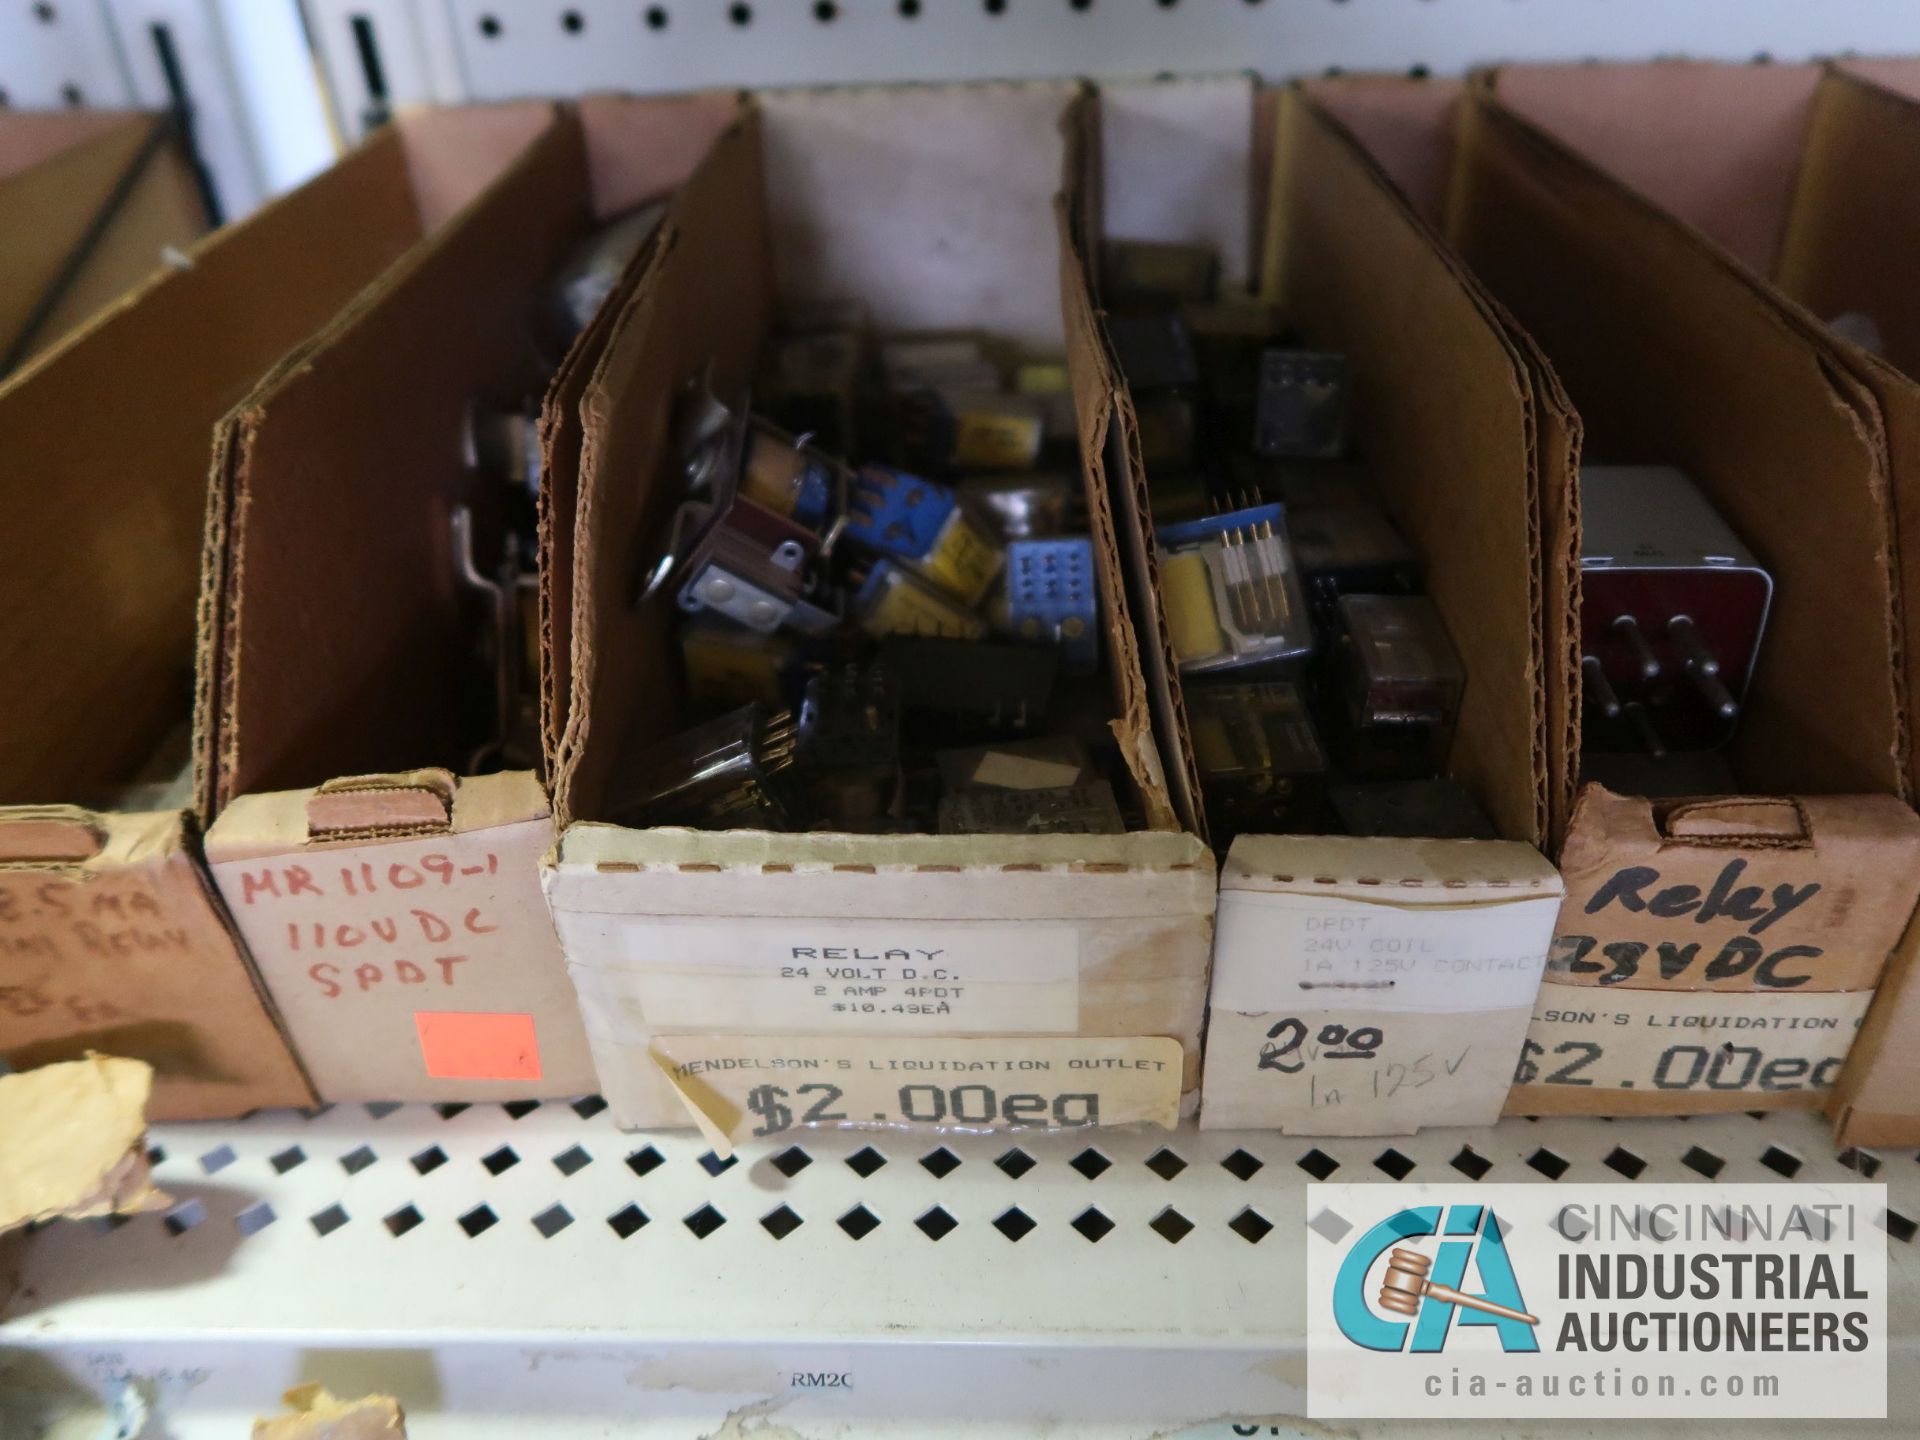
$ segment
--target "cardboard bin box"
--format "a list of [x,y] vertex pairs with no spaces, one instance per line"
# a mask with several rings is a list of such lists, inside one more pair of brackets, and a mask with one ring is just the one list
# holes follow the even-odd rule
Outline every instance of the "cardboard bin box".
[[[442,151],[431,185],[459,203],[433,237],[265,379],[219,428],[202,618],[198,764],[212,872],[323,1101],[466,1101],[575,1096],[597,1089],[578,1009],[539,888],[538,861],[554,838],[540,725],[499,729],[502,649],[539,648],[532,585],[512,548],[537,536],[510,508],[525,496],[462,442],[474,406],[530,407],[545,388],[566,337],[552,317],[556,280],[584,241],[673,191],[738,108],[733,96],[589,101],[574,110],[527,103],[441,113],[472,142]],[[462,577],[466,567],[496,578],[506,618]],[[639,250],[608,285],[630,284],[646,261],[645,224],[634,225]],[[529,664],[512,700],[544,694],[539,663]],[[575,348],[591,350],[606,332],[590,321]],[[522,407],[518,442],[532,443],[535,423]]]
[[[1680,1113],[1824,1105],[1920,888],[1920,823],[1903,802],[1913,779],[1896,506],[1908,402],[1886,373],[1701,230],[1758,250],[1792,183],[1782,171],[1757,184],[1757,162],[1779,146],[1782,122],[1814,77],[1755,72],[1752,86],[1729,85],[1730,68],[1605,67],[1500,71],[1477,80],[1462,103],[1448,226],[1463,255],[1547,352],[1579,410],[1589,459],[1679,466],[1772,576],[1772,607],[1736,730],[1718,751],[1723,779],[1697,780],[1668,761],[1594,773],[1574,730],[1553,760],[1561,775],[1589,773],[1559,849],[1568,895],[1511,1109],[1519,1113]],[[1651,176],[1667,194],[1688,194],[1686,221],[1663,209],[1641,184]],[[1548,633],[1565,630],[1576,613],[1548,611]],[[1594,711],[1568,710],[1587,729]]]
[[[1464,667],[1466,686],[1445,770],[1483,805],[1500,840],[1240,834],[1227,853],[1219,901],[1201,1119],[1204,1128],[1272,1128],[1295,1134],[1395,1134],[1435,1125],[1492,1123],[1504,1104],[1544,966],[1560,881],[1538,851],[1549,825],[1545,670],[1571,662],[1537,623],[1546,571],[1563,567],[1536,515],[1541,470],[1562,463],[1574,444],[1571,419],[1549,373],[1358,141],[1336,108],[1345,90],[1260,93],[1245,79],[1102,88],[1102,235],[1081,238],[1091,284],[1101,240],[1207,245],[1224,260],[1216,303],[1273,309],[1302,344],[1345,354],[1350,370],[1353,445],[1367,478],[1318,460],[1329,487],[1364,485],[1410,548]],[[1166,561],[1154,529],[1167,504],[1137,437],[1139,394],[1121,391],[1122,426],[1108,463],[1170,776],[1186,825],[1206,834],[1207,815],[1191,717],[1235,677],[1181,674],[1161,580]],[[1216,237],[1250,231],[1265,196],[1263,283],[1250,292],[1246,247]],[[1284,475],[1252,465],[1262,500],[1282,499]],[[1253,425],[1215,442],[1250,460]],[[1113,310],[1130,305],[1110,267],[1101,294]],[[1309,798],[1302,818],[1310,828],[1331,818]],[[1185,176],[1213,176],[1203,196],[1185,193]],[[1286,510],[1296,525],[1314,512],[1305,504]],[[1333,644],[1316,616],[1317,646]]]
[[[878,334],[975,330],[1070,365],[1082,463],[1096,463],[1114,422],[1112,389],[1086,313],[1066,297],[1056,212],[1078,92],[1067,83],[833,91],[765,96],[674,200],[655,266],[629,301],[585,389],[554,392],[548,434],[580,435],[577,470],[553,464],[550,515],[577,514],[547,585],[573,587],[549,617],[571,621],[553,786],[564,833],[543,874],[608,1101],[627,1127],[703,1125],[720,1141],[812,1123],[1050,1127],[1135,1118],[1170,1119],[1197,1087],[1215,869],[1200,841],[1178,832],[1159,765],[1103,489],[1087,488],[1111,688],[1111,727],[1147,828],[1114,835],[885,835],[629,828],[603,823],[616,762],[627,743],[671,733],[677,724],[671,607],[634,607],[630,597],[680,496],[668,423],[674,401],[704,373],[731,387],[750,378],[780,304],[862,301]],[[944,1016],[839,1007],[800,975],[802,955],[911,968],[923,954],[968,977],[968,992]],[[775,1069],[833,1078],[847,1098],[759,1090]],[[940,1089],[901,1101],[899,1077],[911,1070]]]
[[168,250],[184,251],[208,229],[208,218],[189,157],[169,116],[117,111],[22,112],[0,109],[0,379],[55,342],[87,317],[162,266]]
[[[1498,72],[1496,92],[1582,154],[1715,244],[1726,257],[1772,283],[1805,323],[1822,325],[1847,369],[1872,392],[1885,426],[1892,503],[1901,531],[1920,523],[1920,320],[1911,250],[1920,230],[1914,183],[1920,168],[1920,60],[1880,59],[1813,65],[1746,66],[1673,62],[1586,68],[1518,67]],[[1906,1039],[1920,1034],[1920,997],[1910,981],[1909,941],[1877,991],[1871,1014],[1851,1052],[1830,1105],[1842,1143],[1920,1143],[1920,1096],[1905,1065]],[[1903,621],[1909,631],[1920,606],[1920,552],[1901,546],[1897,577]],[[1902,656],[1908,696],[1920,671],[1920,657],[1909,643]]]
[[311,1104],[313,1096],[202,864],[189,764],[197,597],[214,425],[278,360],[334,317],[359,291],[417,243],[463,196],[429,182],[464,145],[458,115],[422,115],[378,136],[315,180],[190,249],[187,264],[159,272],[0,385],[0,450],[20,482],[9,490],[11,557],[0,578],[12,686],[0,758],[0,1052],[16,1067],[77,1058],[89,1049],[146,1060],[156,1069],[150,1113],[156,1120],[231,1116],[261,1106]]

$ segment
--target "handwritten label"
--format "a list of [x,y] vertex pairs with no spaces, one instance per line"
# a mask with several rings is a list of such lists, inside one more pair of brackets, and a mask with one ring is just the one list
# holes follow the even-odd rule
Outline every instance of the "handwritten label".
[[603,1034],[643,1040],[658,1028],[931,1034],[986,1030],[1021,1034],[1073,1032],[1079,1025],[1079,931],[1074,925],[1043,923],[664,918],[563,914],[561,923],[574,978],[592,1028]]
[[[593,1083],[574,1001],[538,885],[536,862],[552,838],[551,821],[542,818],[465,833],[367,842],[215,864],[212,872],[324,1099],[456,1099],[470,1080],[540,1080],[543,1088],[523,1093],[564,1093],[564,1086]],[[511,1075],[482,1076],[473,1072],[480,1057],[462,1042],[441,1055],[466,1073],[437,1070],[416,1012],[526,1016],[538,1032],[532,1075],[516,1060]]]
[[[53,877],[28,869],[0,872],[0,1028],[6,1036],[94,1029],[114,1025],[147,1011],[129,989],[129,962],[177,967],[193,957],[195,941],[187,926],[168,914],[168,898],[147,875],[132,871],[102,871],[85,878]],[[118,986],[101,983],[115,973],[122,979]]]
[[1361,1011],[1295,1011],[1243,1014],[1214,1009],[1210,1026],[1202,1098],[1204,1128],[1272,1128],[1299,1135],[1406,1134],[1430,1125],[1490,1124],[1498,1118],[1511,1079],[1513,1058],[1526,1033],[1528,1011],[1460,1012],[1414,1015]]
[[771,1139],[805,1127],[1041,1132],[1140,1123],[1171,1127],[1177,1121],[1182,1065],[1182,1046],[1167,1037],[914,1039],[909,1044],[878,1037],[655,1036],[650,1055],[711,1140]]
[[1603,1091],[1652,1091],[1670,1095],[1760,1094],[1828,1090],[1833,1086],[1870,1002],[1871,992],[1811,992],[1796,994],[1685,992],[1633,989],[1601,992],[1589,987],[1549,983],[1542,987],[1513,1083]]
[[1213,1001],[1214,1007],[1249,1014],[1303,1007],[1431,1014],[1529,1007],[1541,977],[1546,949],[1559,908],[1559,897],[1548,895],[1503,903],[1407,906],[1290,892],[1223,890],[1219,904]]

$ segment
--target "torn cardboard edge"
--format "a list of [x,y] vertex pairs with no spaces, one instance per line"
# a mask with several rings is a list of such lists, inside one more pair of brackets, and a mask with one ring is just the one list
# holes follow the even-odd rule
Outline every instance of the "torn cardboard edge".
[[144,1062],[90,1054],[85,1058],[0,1077],[0,1220],[0,1231],[57,1218],[81,1219],[113,1214],[131,1214],[165,1208],[171,1200],[151,1185],[144,1110],[152,1090],[153,1070]]
[[254,1419],[251,1440],[406,1440],[405,1417],[399,1401],[392,1396],[375,1394],[347,1401],[334,1396],[322,1383],[312,1382],[289,1388],[281,1398],[296,1414]]

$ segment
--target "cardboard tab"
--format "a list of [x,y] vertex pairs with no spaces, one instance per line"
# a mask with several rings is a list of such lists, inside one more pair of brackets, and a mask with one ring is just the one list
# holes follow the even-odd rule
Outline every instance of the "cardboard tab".
[[315,839],[338,839],[352,834],[442,833],[451,827],[456,779],[446,769],[424,769],[402,774],[349,777],[327,781],[316,789],[306,805],[308,832]]
[[99,853],[105,833],[94,814],[75,806],[0,806],[0,864],[81,862]]
[[1809,845],[1810,841],[1805,814],[1793,800],[1762,797],[1733,797],[1693,802],[1676,807],[1667,814],[1660,829],[1670,839],[1681,841],[1719,841],[1741,844]]

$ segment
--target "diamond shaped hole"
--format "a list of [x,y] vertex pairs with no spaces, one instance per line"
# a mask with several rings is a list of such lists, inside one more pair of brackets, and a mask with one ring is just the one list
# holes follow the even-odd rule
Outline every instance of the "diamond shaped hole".
[[1870,1179],[1881,1170],[1883,1163],[1879,1157],[1857,1148],[1850,1148],[1840,1153],[1836,1158],[1837,1163],[1861,1175],[1863,1179]]
[[881,1220],[863,1205],[857,1205],[852,1209],[840,1217],[836,1223],[853,1239],[857,1241],[869,1234],[881,1224]]
[[790,1179],[795,1177],[813,1163],[812,1157],[799,1146],[792,1146],[771,1157],[769,1164],[783,1176]]
[[1528,1166],[1551,1180],[1559,1180],[1571,1167],[1570,1162],[1548,1149],[1541,1147],[1525,1160]]
[[961,1160],[949,1149],[943,1146],[922,1157],[919,1162],[921,1166],[937,1179],[945,1178],[961,1165]]
[[1760,1157],[1760,1164],[1785,1178],[1792,1178],[1803,1166],[1802,1160],[1777,1146],[1770,1146]]
[[1635,1180],[1647,1169],[1647,1163],[1643,1158],[1621,1146],[1617,1146],[1602,1160],[1603,1164],[1628,1180]]
[[1469,1147],[1463,1145],[1462,1149],[1448,1162],[1452,1167],[1472,1180],[1479,1181],[1494,1167],[1492,1162]]
[[629,1238],[640,1229],[649,1223],[649,1217],[635,1205],[631,1203],[607,1218],[607,1223],[621,1240]]
[[1693,1146],[1683,1155],[1681,1163],[1696,1173],[1709,1180],[1716,1178],[1724,1168],[1726,1162],[1723,1158],[1698,1146]]
[[1883,1216],[1883,1227],[1890,1237],[1903,1243],[1911,1243],[1920,1229],[1920,1223],[1889,1209]]
[[270,1164],[276,1173],[284,1174],[304,1163],[307,1157],[301,1147],[294,1144],[270,1157]]
[[1237,1149],[1221,1161],[1221,1166],[1241,1182],[1248,1181],[1265,1166],[1263,1161],[1243,1149]]
[[186,1200],[176,1205],[166,1213],[163,1224],[169,1233],[177,1237],[196,1227],[206,1219],[206,1210],[203,1202],[197,1198]]
[[776,1240],[781,1240],[798,1228],[804,1223],[803,1219],[788,1206],[783,1204],[760,1219],[760,1225]]
[[1396,1181],[1404,1180],[1416,1167],[1415,1162],[1390,1146],[1374,1159],[1373,1163],[1375,1167]]
[[397,1238],[409,1232],[423,1223],[423,1215],[413,1204],[408,1204],[385,1216],[382,1222],[393,1237]]
[[532,1217],[532,1223],[543,1238],[551,1239],[574,1223],[574,1217],[563,1205],[556,1203]]
[[381,1120],[403,1108],[401,1102],[387,1101],[385,1102],[368,1102],[363,1106],[368,1115],[375,1120]]
[[376,1163],[377,1157],[374,1151],[368,1145],[362,1145],[340,1157],[340,1165],[350,1175],[356,1174]]
[[235,1226],[243,1235],[251,1236],[275,1222],[277,1215],[267,1201],[259,1201],[239,1212],[235,1217]]
[[914,1223],[929,1239],[937,1242],[953,1231],[959,1224],[944,1208],[936,1205],[917,1218]]
[[1149,1223],[1151,1228],[1169,1243],[1176,1244],[1186,1237],[1194,1228],[1194,1224],[1173,1207],[1167,1207]]
[[516,1121],[532,1113],[540,1107],[541,1101],[529,1099],[503,1103],[501,1108],[512,1119]]
[[167,1158],[167,1153],[164,1148],[156,1144],[149,1147],[147,1154],[148,1163],[152,1166],[158,1166],[164,1163]]
[[717,1177],[738,1163],[738,1153],[723,1159],[711,1150],[704,1153],[698,1158],[698,1162],[710,1177]]
[[1115,1223],[1101,1211],[1094,1207],[1088,1207],[1070,1222],[1072,1228],[1090,1242],[1097,1243],[1115,1228]]
[[322,1237],[329,1235],[348,1223],[350,1217],[341,1205],[337,1203],[310,1217],[310,1222],[317,1233]]
[[498,1217],[489,1206],[484,1203],[475,1207],[459,1217],[458,1223],[470,1238],[477,1237],[497,1223]]
[[563,1176],[572,1176],[592,1163],[593,1156],[581,1146],[577,1144],[554,1156],[552,1162]]
[[1095,1179],[1111,1167],[1111,1161],[1096,1149],[1087,1148],[1075,1155],[1069,1162],[1069,1166],[1088,1180]]
[[1175,1152],[1163,1147],[1147,1159],[1145,1163],[1148,1169],[1165,1181],[1170,1181],[1187,1168],[1187,1162]]
[[665,1162],[664,1158],[654,1146],[649,1145],[628,1155],[625,1162],[629,1169],[638,1177],[644,1177]]
[[441,1147],[433,1144],[410,1157],[410,1163],[420,1175],[428,1174],[444,1165],[448,1157]]
[[726,1217],[709,1204],[701,1207],[686,1217],[683,1223],[698,1239],[705,1239],[720,1228],[726,1223]]
[[1244,1209],[1228,1223],[1228,1228],[1250,1244],[1258,1244],[1274,1227],[1272,1223],[1250,1207]]
[[445,1102],[433,1104],[433,1108],[443,1120],[451,1120],[471,1108],[469,1102]]
[[1022,1210],[1013,1206],[994,1219],[991,1224],[1010,1241],[1017,1242],[1036,1228],[1037,1223]]
[[1299,1168],[1306,1172],[1317,1181],[1324,1181],[1339,1168],[1339,1162],[1331,1156],[1316,1147],[1303,1154],[1296,1162]]
[[581,1119],[591,1119],[607,1110],[609,1105],[599,1094],[579,1098],[573,1102],[571,1107]]
[[996,1166],[1012,1179],[1019,1179],[1034,1168],[1038,1163],[1022,1150],[1016,1147],[1008,1150],[993,1161]]
[[204,1173],[210,1175],[214,1174],[234,1163],[237,1157],[231,1145],[222,1144],[206,1152],[199,1157],[199,1163]]
[[888,1163],[886,1157],[871,1146],[866,1146],[846,1158],[846,1165],[862,1178],[869,1178]]
[[519,1163],[519,1156],[510,1146],[502,1145],[482,1158],[481,1162],[483,1166],[491,1175],[498,1176]]

